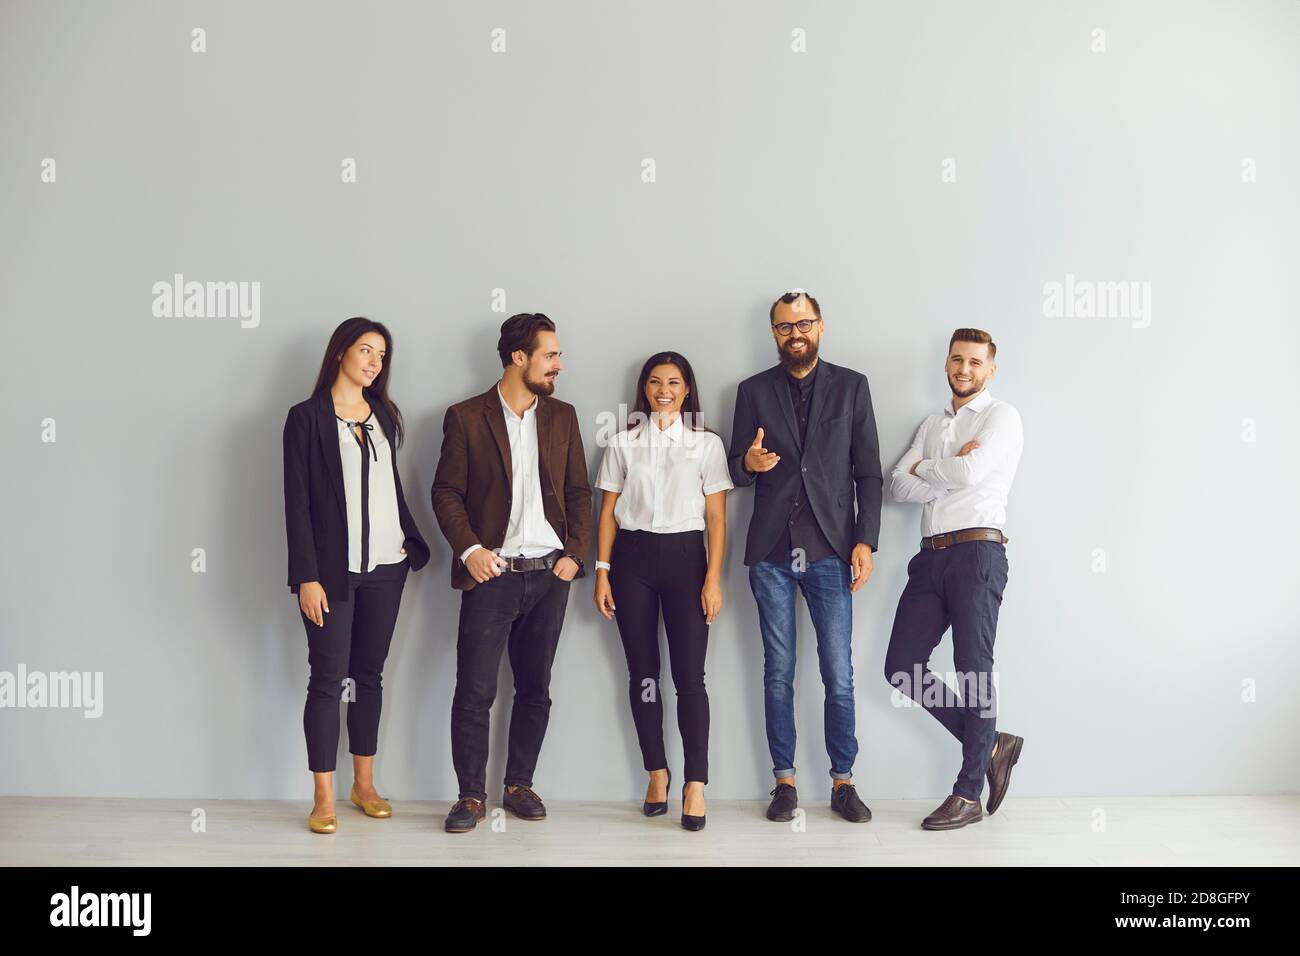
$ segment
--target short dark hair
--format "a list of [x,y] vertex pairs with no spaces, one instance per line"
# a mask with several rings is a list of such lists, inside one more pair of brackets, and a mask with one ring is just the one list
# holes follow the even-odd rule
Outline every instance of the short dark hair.
[[520,313],[512,316],[502,323],[497,348],[504,369],[512,364],[512,355],[515,351],[523,350],[530,356],[537,347],[537,336],[540,331],[556,331],[555,323],[542,313]]
[[979,329],[969,328],[959,328],[954,331],[950,340],[949,347],[950,354],[954,343],[959,341],[980,344],[986,344],[988,348],[990,361],[996,357],[996,345],[988,332]]
[[769,312],[769,319],[770,323],[775,323],[775,309],[779,303],[783,303],[790,304],[794,302],[801,296],[807,299],[812,306],[814,314],[819,320],[821,317],[820,308],[816,298],[809,294],[800,290],[785,293],[772,303]]

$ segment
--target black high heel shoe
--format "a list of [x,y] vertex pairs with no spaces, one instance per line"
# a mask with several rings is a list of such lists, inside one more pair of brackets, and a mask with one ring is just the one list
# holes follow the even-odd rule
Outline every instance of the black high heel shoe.
[[[693,831],[701,830],[705,827],[706,819],[705,815],[694,816],[683,813],[681,819],[681,826],[685,829]],[[683,784],[683,807],[685,802],[686,783]]]
[[[667,800],[660,802],[643,802],[643,814],[647,817],[653,817],[666,814],[668,806]],[[671,769],[668,769],[668,781],[666,785],[666,790],[671,787]]]

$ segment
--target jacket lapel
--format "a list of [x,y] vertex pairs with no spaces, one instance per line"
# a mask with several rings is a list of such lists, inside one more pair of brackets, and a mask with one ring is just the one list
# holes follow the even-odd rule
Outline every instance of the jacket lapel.
[[783,367],[778,366],[773,381],[773,386],[778,404],[782,411],[791,437],[791,444],[802,451],[802,444],[799,437],[799,431],[794,414],[793,404],[790,395],[788,376]]
[[[823,409],[826,403],[829,389],[833,387],[832,380],[832,366],[819,359],[816,371],[816,381],[813,387],[813,394],[809,411],[809,417],[807,439],[809,447],[814,440]],[[808,447],[804,447],[803,451],[805,458],[808,453]]]
[[482,396],[484,414],[502,459],[508,484],[512,483],[512,462],[503,409],[496,384]]
[[552,404],[546,396],[539,396],[536,418],[539,469],[543,480],[550,488],[557,501],[562,500],[556,491],[550,466],[552,441],[554,437]]
[[322,389],[317,398],[316,404],[317,424],[317,434],[329,473],[330,483],[334,489],[340,515],[346,526],[346,508],[341,455],[339,447],[336,419],[331,394],[328,389]]

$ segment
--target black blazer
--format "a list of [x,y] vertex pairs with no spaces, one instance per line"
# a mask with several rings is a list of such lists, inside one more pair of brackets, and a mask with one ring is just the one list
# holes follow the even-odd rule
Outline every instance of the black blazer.
[[[331,604],[348,601],[348,533],[345,492],[336,418],[330,391],[324,388],[317,396],[290,407],[283,432],[285,510],[288,552],[288,584],[292,593],[298,593],[301,582],[320,581]],[[406,504],[397,467],[397,454],[392,420],[383,404],[367,395],[370,407],[390,440],[400,522],[411,570],[418,570],[428,562],[431,553]]]
[[[744,565],[760,563],[778,542],[803,478],[814,515],[832,548],[848,563],[855,543],[865,543],[878,550],[883,481],[877,431],[868,383],[863,374],[819,359],[807,429],[807,447],[801,447],[786,373],[780,364],[742,381],[738,387],[728,461],[732,482],[738,487],[757,483],[753,514],[747,534]],[[764,429],[764,447],[780,456],[780,462],[768,473],[749,473],[742,462],[760,426]]]

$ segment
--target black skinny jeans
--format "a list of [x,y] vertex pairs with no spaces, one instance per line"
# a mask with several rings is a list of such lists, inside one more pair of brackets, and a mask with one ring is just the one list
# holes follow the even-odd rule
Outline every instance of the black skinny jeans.
[[486,767],[489,754],[490,711],[496,697],[498,673],[503,650],[508,653],[513,676],[514,696],[510,719],[504,784],[531,788],[551,709],[549,687],[552,667],[566,611],[571,583],[556,576],[551,569],[502,573],[462,593],[458,632],[456,685],[451,708],[451,738],[453,762],[459,785],[459,797],[486,800]]
[[629,700],[646,771],[666,768],[660,686],[659,615],[662,610],[670,657],[670,669],[677,697],[677,719],[683,742],[685,780],[708,783],[709,702],[703,676],[709,629],[700,600],[707,569],[707,555],[702,531],[659,533],[619,529],[611,553],[609,578],[617,621],[629,669]]
[[[334,772],[340,731],[339,700],[348,700],[347,722],[350,753],[361,756],[375,755],[382,700],[382,670],[388,653],[409,566],[409,558],[393,564],[379,564],[369,573],[348,572],[349,600],[331,602],[329,613],[323,613],[324,627],[318,626],[299,610],[308,636],[310,675],[303,719],[311,772]],[[343,684],[350,676],[352,685]]]

